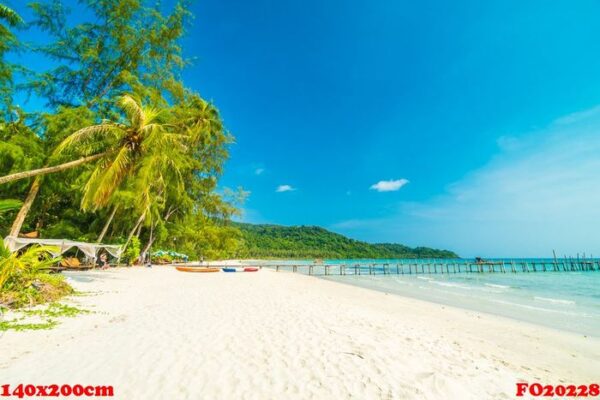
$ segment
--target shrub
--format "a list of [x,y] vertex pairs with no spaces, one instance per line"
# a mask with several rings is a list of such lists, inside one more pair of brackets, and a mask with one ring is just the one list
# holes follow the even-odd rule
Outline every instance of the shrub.
[[123,261],[129,265],[133,265],[138,259],[140,255],[140,242],[139,237],[133,236],[128,246],[123,255]]
[[64,279],[63,275],[51,275],[48,268],[56,263],[61,259],[50,256],[52,248],[44,246],[33,246],[22,253],[10,253],[0,242],[0,304],[12,308],[17,308],[29,305],[34,305],[54,301],[68,294],[73,293],[73,289]]

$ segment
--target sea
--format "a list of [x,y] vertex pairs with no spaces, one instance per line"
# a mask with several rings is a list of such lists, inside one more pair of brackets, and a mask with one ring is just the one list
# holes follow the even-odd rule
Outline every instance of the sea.
[[[348,266],[346,275],[333,274],[325,276],[320,274],[319,278],[375,290],[480,312],[484,312],[587,336],[600,337],[600,271],[581,271],[511,272],[508,268],[506,273],[494,272],[396,275],[395,273],[383,275],[382,264],[389,263],[391,272],[395,272],[395,264],[441,262],[437,260],[324,260],[324,264],[344,264]],[[362,275],[354,275],[352,266],[358,264],[363,266]],[[369,276],[365,266],[375,263],[375,274]],[[286,264],[310,265],[310,261],[287,261]],[[299,273],[307,273],[308,268],[298,268]],[[508,263],[512,261],[520,262],[525,260],[503,260]],[[527,261],[540,261],[543,259],[528,259]]]

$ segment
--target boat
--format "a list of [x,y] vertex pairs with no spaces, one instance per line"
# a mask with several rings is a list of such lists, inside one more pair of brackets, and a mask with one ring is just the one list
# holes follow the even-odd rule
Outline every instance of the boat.
[[223,267],[222,270],[224,272],[236,272],[237,270],[236,268],[228,267]]
[[256,272],[260,269],[256,267],[245,267],[243,271],[246,272]]
[[175,268],[179,271],[184,272],[200,272],[204,273],[211,272],[219,272],[221,268],[201,267],[194,267],[182,266],[178,266]]

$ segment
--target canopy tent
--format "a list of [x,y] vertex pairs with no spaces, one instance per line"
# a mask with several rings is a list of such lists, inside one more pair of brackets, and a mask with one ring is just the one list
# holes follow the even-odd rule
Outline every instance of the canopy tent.
[[173,251],[169,251],[159,250],[152,253],[152,256],[158,257],[166,255],[177,258],[186,260],[188,259],[188,255],[181,253],[180,253]]
[[15,252],[31,244],[36,244],[53,247],[59,250],[55,253],[50,250],[54,257],[64,253],[74,247],[83,252],[87,257],[95,259],[99,251],[103,249],[116,258],[120,258],[122,251],[121,245],[110,245],[95,243],[90,243],[67,240],[57,239],[23,238],[11,236],[7,236],[4,240],[4,244],[10,252]]

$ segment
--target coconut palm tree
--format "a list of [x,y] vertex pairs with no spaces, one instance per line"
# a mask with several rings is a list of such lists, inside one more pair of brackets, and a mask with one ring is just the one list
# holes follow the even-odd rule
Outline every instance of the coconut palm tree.
[[176,167],[177,156],[186,152],[186,136],[172,131],[172,125],[167,124],[168,112],[142,106],[140,102],[129,95],[120,97],[118,103],[125,116],[124,123],[108,121],[79,130],[65,139],[55,150],[55,154],[64,154],[70,151],[101,154],[85,186],[81,206],[83,210],[94,210],[107,204],[111,196],[128,175],[137,175],[142,194],[148,194],[147,188],[155,185],[154,180],[160,178],[162,173],[172,167]]
[[11,229],[11,236],[18,235],[23,222],[39,190],[41,176],[48,173],[63,171],[93,161],[95,165],[85,186],[81,206],[82,210],[95,210],[108,204],[112,195],[127,176],[135,174],[136,170],[146,178],[139,185],[144,200],[140,206],[145,209],[150,199],[150,188],[157,184],[151,180],[157,179],[157,172],[151,169],[163,169],[176,166],[182,159],[177,157],[186,152],[186,135],[173,132],[173,126],[166,123],[169,116],[167,112],[142,106],[141,102],[130,95],[124,95],[117,101],[123,115],[122,121],[105,121],[100,124],[81,129],[70,135],[59,144],[52,155],[54,159],[68,155],[76,155],[80,157],[75,160],[53,166],[15,174],[0,178],[0,184],[32,176],[36,177],[29,193]]

